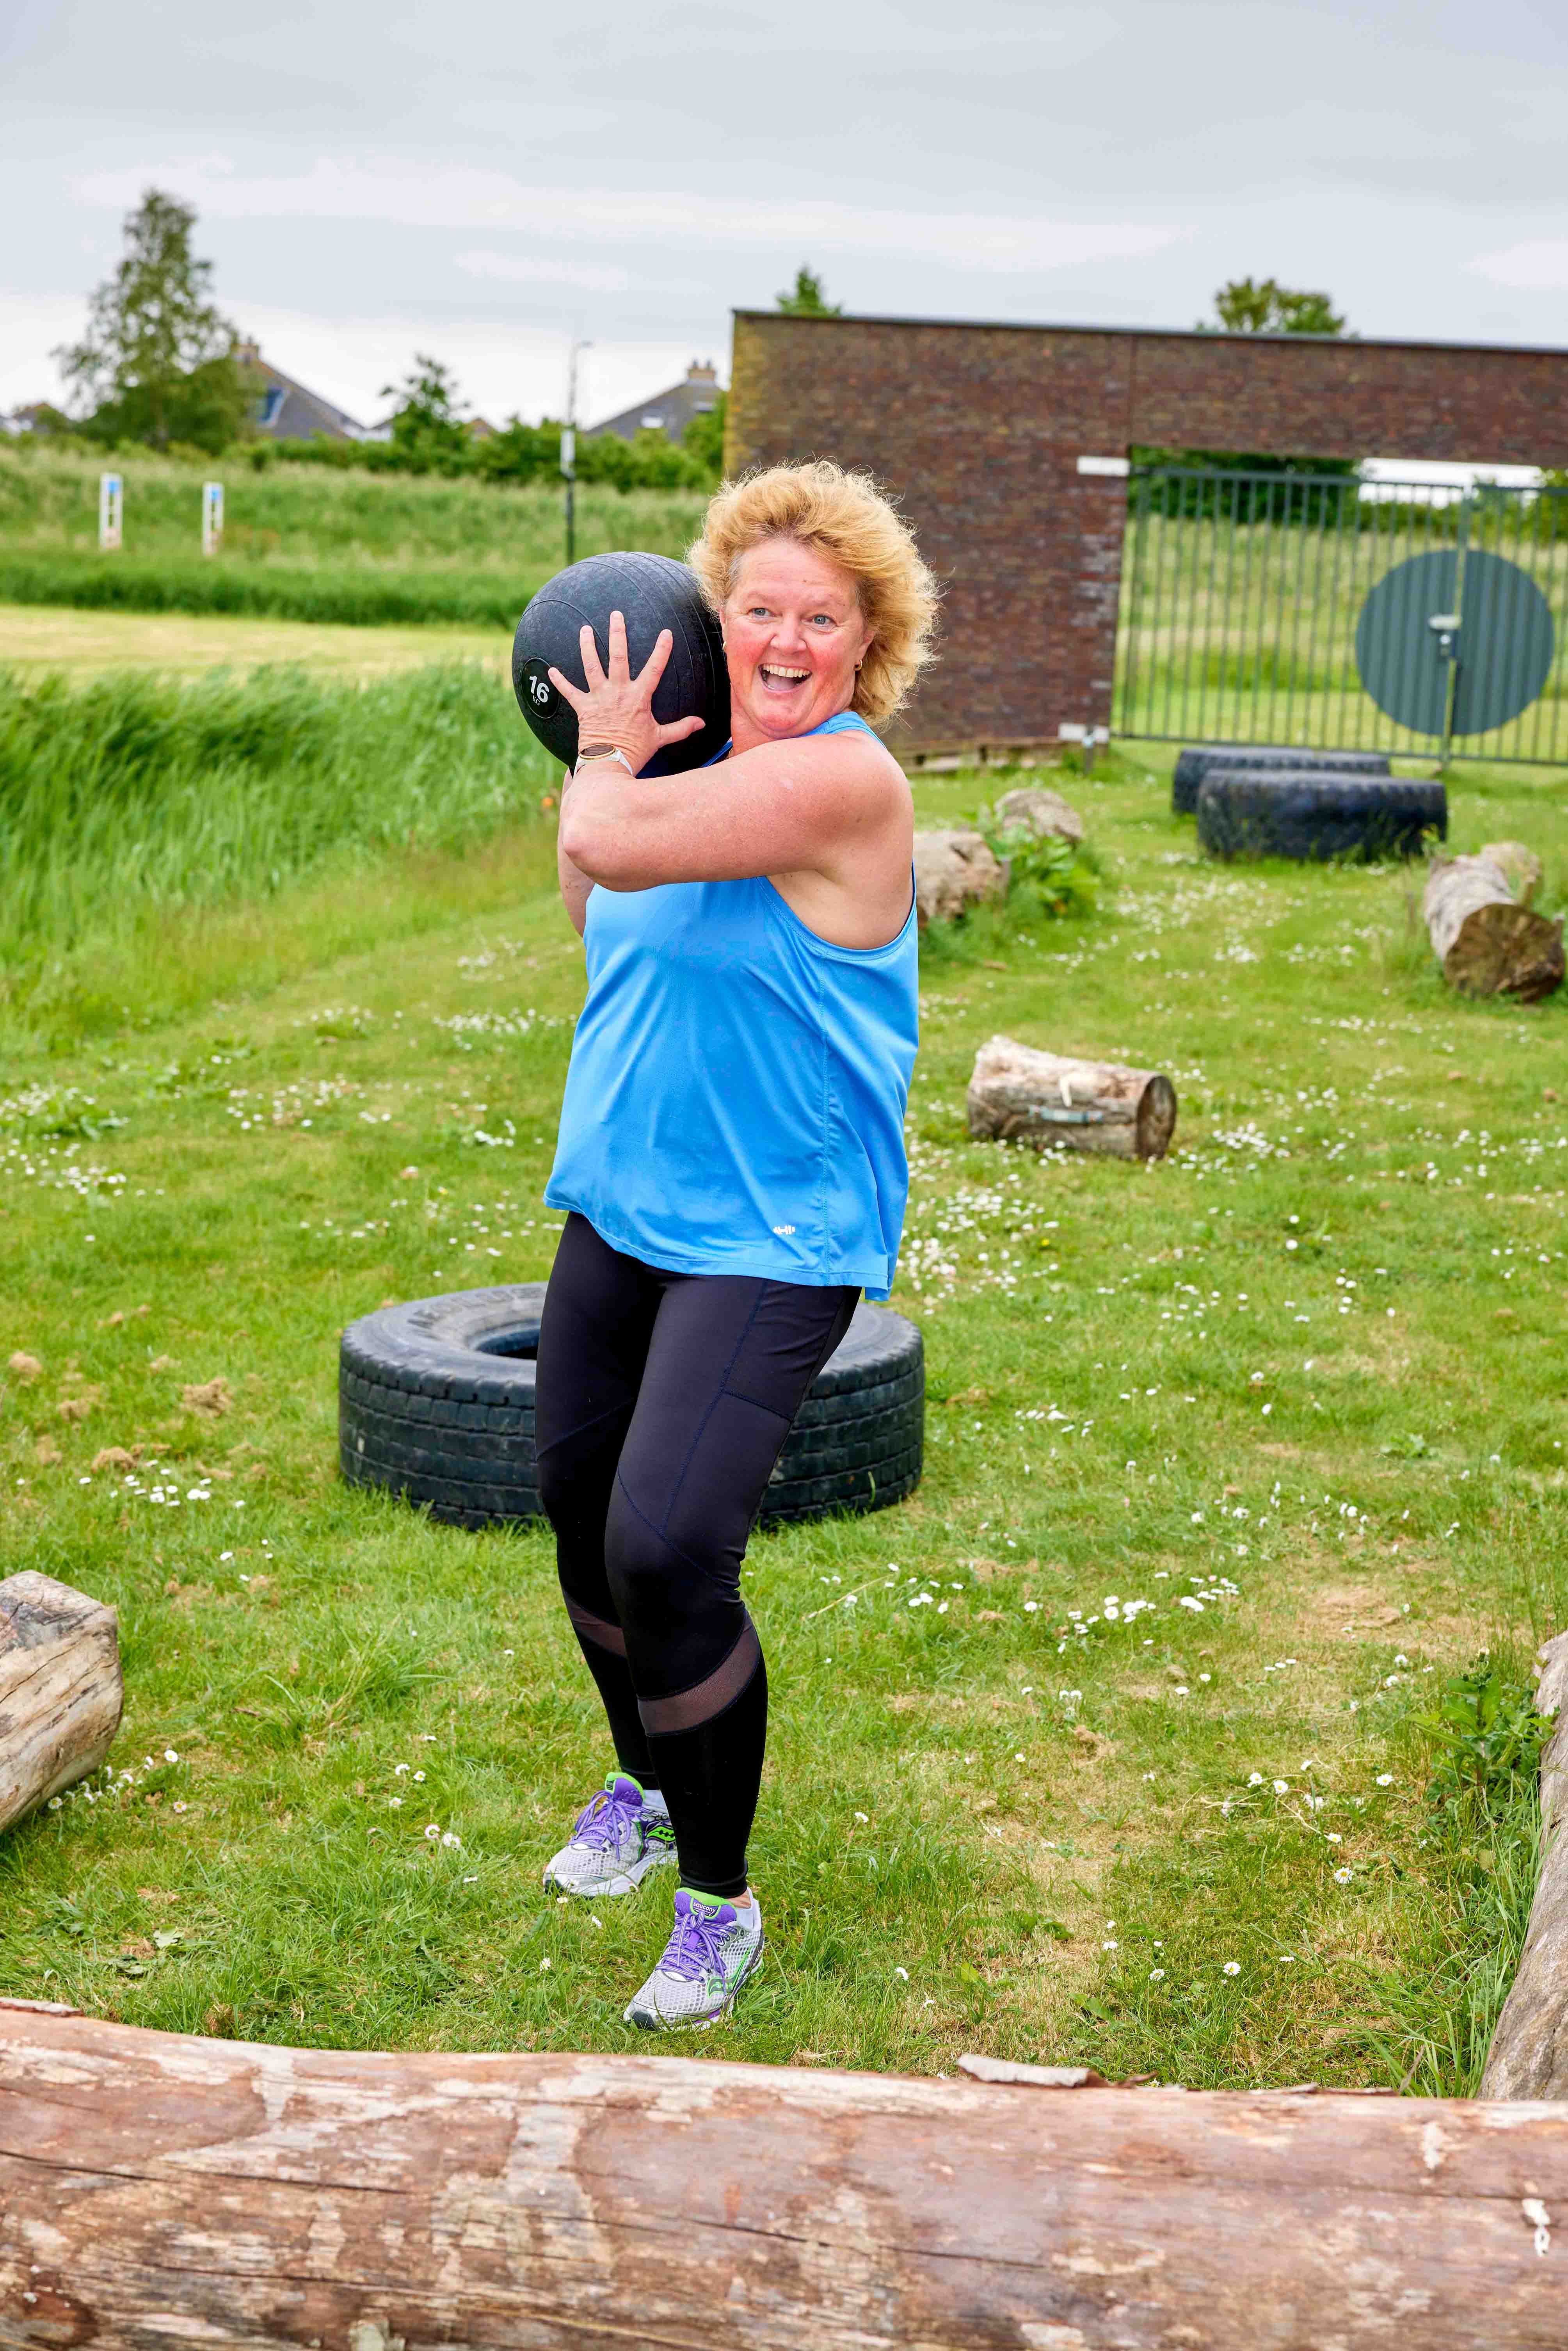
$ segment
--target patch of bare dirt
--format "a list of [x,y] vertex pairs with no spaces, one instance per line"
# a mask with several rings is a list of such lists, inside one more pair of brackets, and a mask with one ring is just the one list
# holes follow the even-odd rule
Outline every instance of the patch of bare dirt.
[[198,1416],[214,1419],[225,1415],[232,1407],[233,1399],[227,1378],[217,1375],[206,1382],[189,1384],[182,1387],[181,1401],[184,1409]]

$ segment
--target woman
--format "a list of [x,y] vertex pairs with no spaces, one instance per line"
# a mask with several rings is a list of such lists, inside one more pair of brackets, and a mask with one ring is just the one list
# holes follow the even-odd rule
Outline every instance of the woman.
[[583,629],[584,691],[549,672],[579,718],[580,758],[563,794],[559,841],[560,892],[587,947],[589,996],[576,1031],[548,1202],[570,1211],[549,1285],[538,1347],[537,1426],[540,1497],[554,1528],[565,1604],[608,1716],[618,1761],[544,1873],[548,1886],[600,1898],[631,1892],[652,1870],[679,1862],[674,1926],[664,1956],[624,2014],[644,2028],[713,2022],[761,1959],[763,1921],[745,1865],[766,1742],[767,1680],[758,1635],[739,1593],[745,1547],[796,1408],[847,1329],[860,1292],[889,1294],[908,1185],[902,1124],[917,1036],[911,799],[904,776],[866,723],[892,716],[926,658],[936,593],[908,530],[867,479],[822,463],[774,469],[720,488],[689,559],[723,630],[734,737],[704,769],[640,781],[656,750],[701,728],[699,717],[659,726],[650,705],[672,644],[666,631],[639,677],[630,676],[622,616],[610,621],[608,674]]

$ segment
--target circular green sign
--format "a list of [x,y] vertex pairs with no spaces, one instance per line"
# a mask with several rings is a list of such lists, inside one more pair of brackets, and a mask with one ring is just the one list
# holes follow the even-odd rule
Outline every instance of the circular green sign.
[[1356,632],[1355,659],[1364,688],[1387,716],[1414,732],[1442,736],[1448,679],[1443,632],[1431,625],[1434,616],[1458,614],[1459,626],[1450,638],[1458,664],[1450,732],[1458,737],[1480,734],[1504,725],[1533,702],[1543,687],[1553,659],[1554,639],[1550,609],[1538,586],[1520,566],[1482,550],[1466,550],[1461,575],[1457,549],[1417,555],[1395,567],[1374,587],[1364,604]]

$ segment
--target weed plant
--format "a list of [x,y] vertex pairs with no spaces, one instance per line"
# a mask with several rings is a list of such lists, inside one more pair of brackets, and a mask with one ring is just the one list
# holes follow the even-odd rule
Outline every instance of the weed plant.
[[1446,1680],[1436,1708],[1412,1725],[1426,1739],[1435,1767],[1427,1790],[1430,1810],[1417,1844],[1430,1855],[1426,1870],[1432,1897],[1423,1954],[1397,1973],[1385,1970],[1369,1983],[1370,2004],[1384,2014],[1376,2033],[1391,2064],[1402,2066],[1400,2085],[1422,2095],[1476,2095],[1490,2044],[1522,1949],[1541,1860],[1540,1763],[1552,1722],[1539,1712],[1522,1661],[1482,1656],[1474,1667]]
[[[1308,2081],[1456,2091],[1471,2086],[1512,1959],[1533,1865],[1524,1775],[1433,1811],[1430,1716],[1485,1650],[1516,1713],[1533,1643],[1568,1622],[1562,1317],[1568,1300],[1568,1005],[1472,1004],[1452,995],[1407,922],[1401,871],[1206,864],[1155,762],[1121,753],[1068,784],[1104,874],[1097,907],[1051,920],[991,911],[923,948],[923,1043],[910,1109],[912,1201],[894,1304],[924,1325],[929,1384],[925,1479],[896,1510],[758,1537],[746,1577],[768,1656],[774,1729],[752,1864],[771,1939],[764,1975],[699,2053],[949,2072],[965,2048],[1215,2086]],[[157,2024],[301,2043],[629,2049],[620,2011],[668,1927],[668,1884],[601,1907],[545,1900],[538,1873],[609,1759],[541,1530],[455,1531],[337,1476],[337,1334],[385,1300],[547,1274],[560,1219],[539,1204],[582,979],[580,949],[554,901],[549,830],[534,820],[460,858],[389,845],[345,892],[328,871],[80,956],[81,995],[9,1040],[0,1125],[0,1539],[6,1566],[57,1573],[118,1606],[129,1698],[108,1774],[0,1839],[0,1978],[7,1991]],[[1168,1071],[1180,1102],[1172,1154],[1154,1166],[968,1141],[962,1096],[977,1045],[998,1028],[1041,1046]],[[1562,888],[1568,833],[1560,797],[1483,770],[1452,787],[1454,845],[1523,837]],[[919,781],[922,822],[958,821],[983,787],[965,777]]]

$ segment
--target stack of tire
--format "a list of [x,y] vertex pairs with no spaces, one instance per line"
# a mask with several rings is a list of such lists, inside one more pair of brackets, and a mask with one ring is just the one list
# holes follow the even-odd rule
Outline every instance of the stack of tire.
[[[342,1335],[340,1365],[340,1464],[347,1482],[392,1490],[443,1521],[473,1529],[539,1518],[535,1447],[535,1371],[544,1284],[531,1283],[452,1293],[381,1310],[351,1324]],[[783,1447],[759,1519],[763,1525],[881,1509],[904,1498],[918,1485],[923,1465],[925,1374],[922,1333],[902,1315],[862,1304],[847,1334],[809,1392]]]
[[1228,746],[1182,749],[1173,779],[1173,807],[1176,813],[1196,812],[1199,844],[1218,857],[1273,856],[1300,862],[1420,856],[1431,835],[1447,838],[1447,793],[1441,782],[1394,778],[1385,754],[1307,751],[1282,747]]

